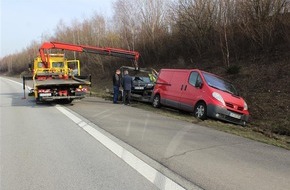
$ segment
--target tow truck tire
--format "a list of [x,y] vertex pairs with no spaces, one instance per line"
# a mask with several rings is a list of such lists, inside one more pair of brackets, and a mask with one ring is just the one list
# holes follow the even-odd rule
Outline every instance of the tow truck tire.
[[66,99],[65,101],[64,99],[64,104],[69,104],[74,100],[70,99]]
[[42,102],[39,97],[35,99],[36,104],[41,104]]
[[41,102],[38,98],[36,99],[35,100],[36,104],[40,104]]
[[61,99],[57,101],[57,103],[62,104],[69,104],[74,100],[70,99]]
[[161,106],[160,99],[161,101],[160,95],[158,94],[156,94],[153,99],[153,100],[152,104],[154,108],[160,108]]

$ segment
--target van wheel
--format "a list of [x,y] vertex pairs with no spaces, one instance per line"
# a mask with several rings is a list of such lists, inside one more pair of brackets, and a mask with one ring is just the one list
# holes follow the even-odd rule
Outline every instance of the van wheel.
[[198,118],[202,120],[205,120],[207,117],[207,108],[205,103],[201,102],[200,102],[196,104],[194,111],[194,115],[197,119]]
[[160,98],[160,94],[159,96],[158,94],[154,96],[152,104],[154,108],[160,108],[161,107]]

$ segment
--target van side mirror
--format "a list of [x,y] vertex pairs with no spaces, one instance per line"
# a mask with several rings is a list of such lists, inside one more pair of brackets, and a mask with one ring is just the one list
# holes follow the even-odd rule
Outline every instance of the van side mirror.
[[196,87],[201,89],[203,85],[202,81],[197,81],[196,83]]

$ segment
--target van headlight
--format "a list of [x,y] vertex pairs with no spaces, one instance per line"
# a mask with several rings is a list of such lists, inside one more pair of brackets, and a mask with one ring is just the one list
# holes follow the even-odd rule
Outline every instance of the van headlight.
[[248,110],[248,106],[246,102],[244,102],[244,110]]
[[213,92],[212,95],[215,99],[219,101],[225,106],[225,102],[221,95],[219,93],[215,92]]

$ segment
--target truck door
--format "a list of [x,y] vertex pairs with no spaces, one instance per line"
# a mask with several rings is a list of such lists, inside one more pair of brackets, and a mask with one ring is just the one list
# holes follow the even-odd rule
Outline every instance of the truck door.
[[196,71],[192,71],[187,79],[186,83],[183,88],[180,100],[179,109],[185,110],[190,112],[194,110],[194,106],[202,94],[202,91],[199,85],[197,84],[201,83],[202,80],[200,74]]
[[80,64],[79,60],[68,60],[67,62],[68,70],[69,68],[69,73],[74,76],[80,76]]

